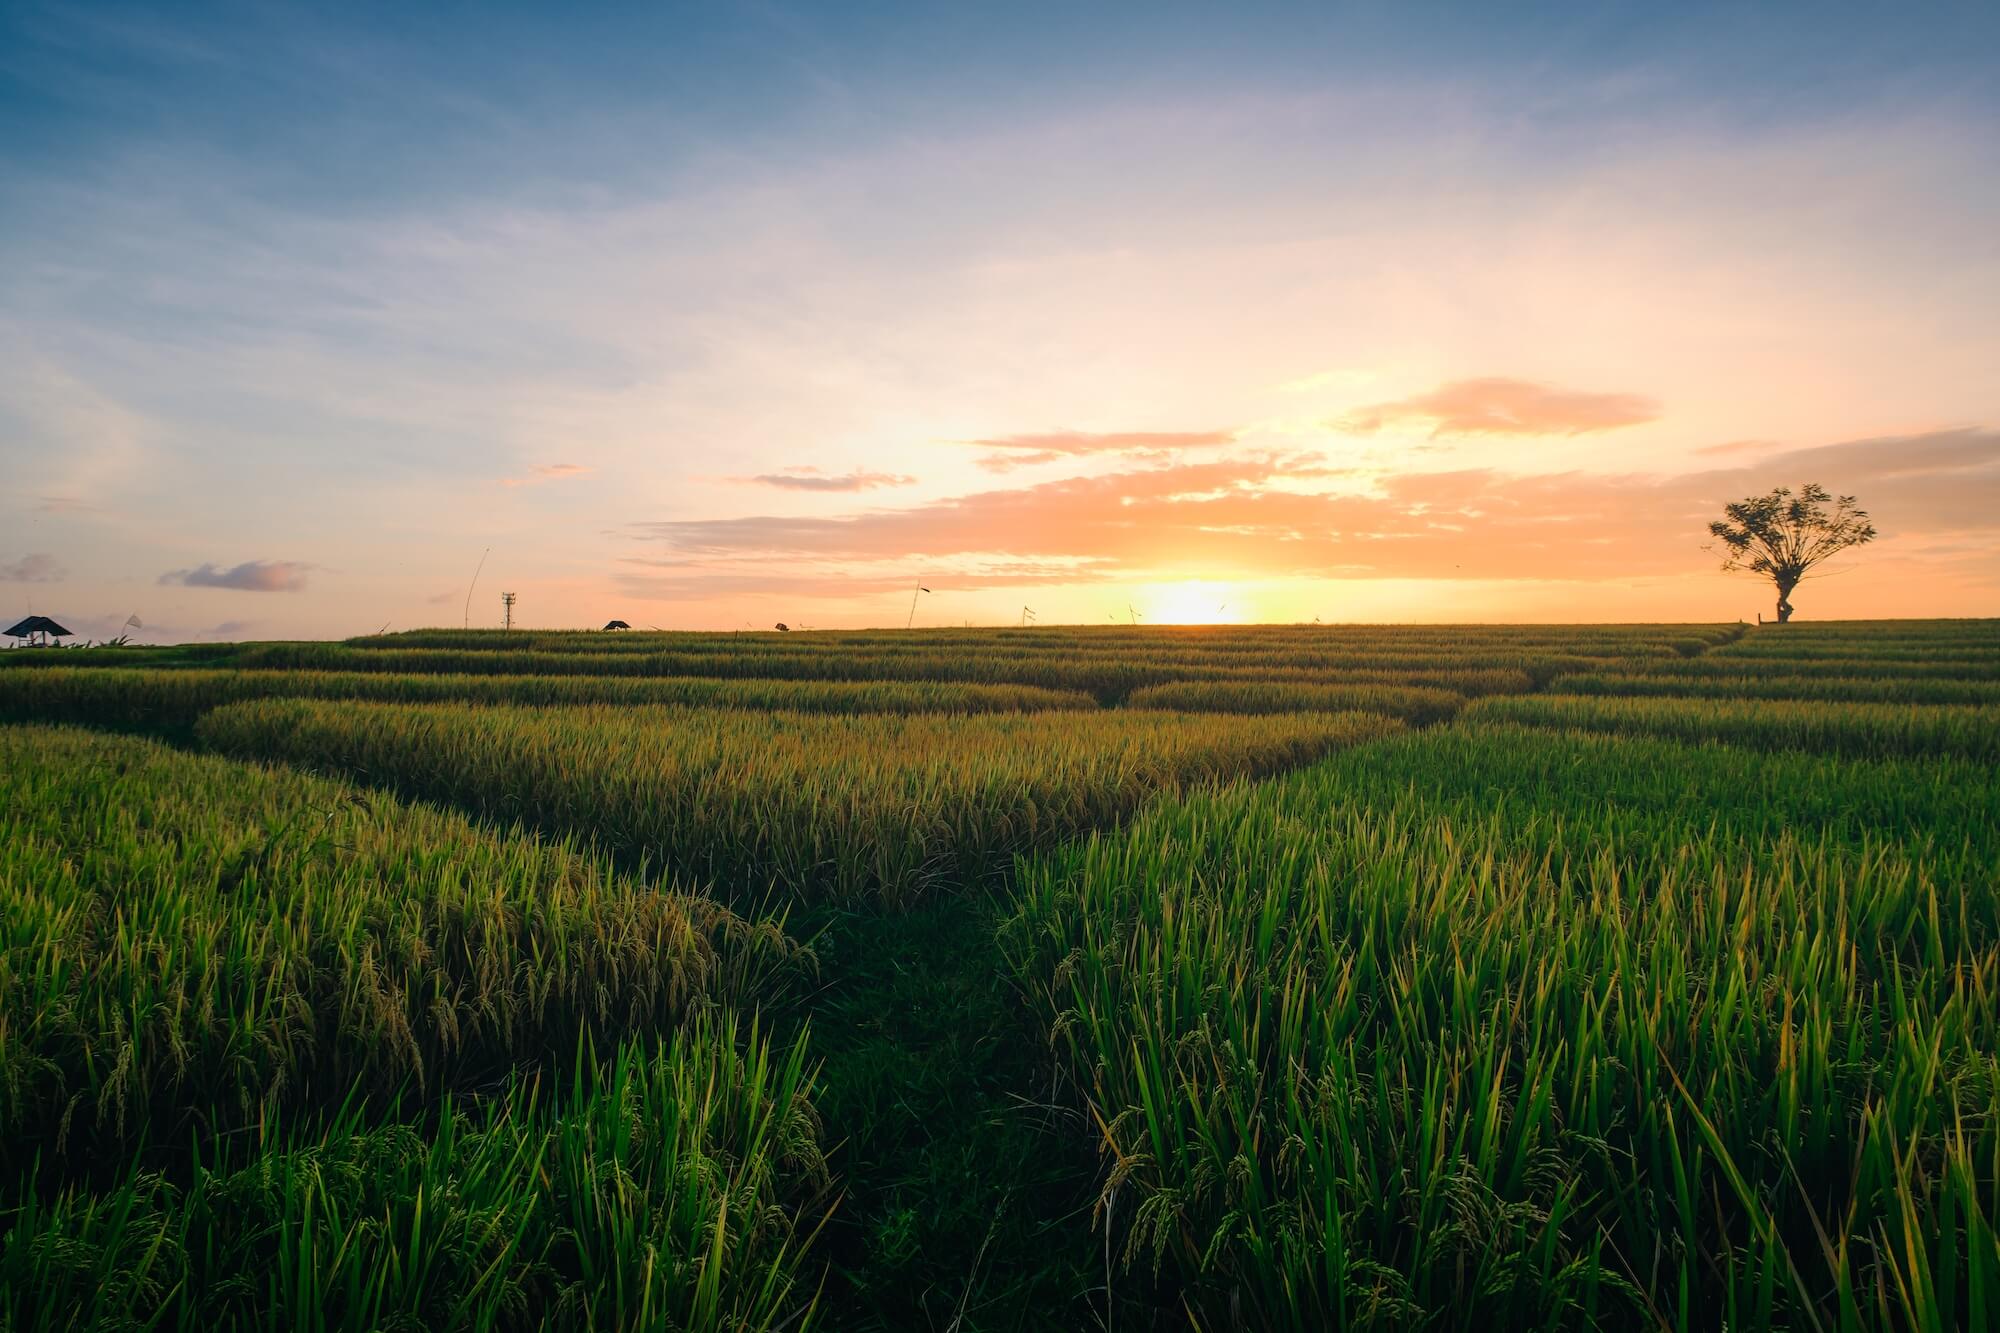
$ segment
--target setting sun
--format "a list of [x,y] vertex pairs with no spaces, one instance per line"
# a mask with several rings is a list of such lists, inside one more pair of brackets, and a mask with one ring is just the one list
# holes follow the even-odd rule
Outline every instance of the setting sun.
[[1145,623],[1192,625],[1241,623],[1245,618],[1244,609],[1238,602],[1239,590],[1233,583],[1189,580],[1180,583],[1143,586],[1133,601]]

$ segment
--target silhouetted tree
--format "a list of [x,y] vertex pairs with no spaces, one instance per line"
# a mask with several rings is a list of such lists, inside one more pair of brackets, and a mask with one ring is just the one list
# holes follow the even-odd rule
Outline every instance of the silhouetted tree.
[[1726,519],[1710,523],[1709,530],[1727,548],[1722,567],[1726,572],[1745,572],[1770,579],[1777,591],[1777,621],[1784,624],[1794,612],[1789,595],[1816,566],[1839,552],[1871,541],[1878,534],[1853,496],[1834,497],[1822,486],[1808,483],[1795,494],[1785,487],[1725,505]]

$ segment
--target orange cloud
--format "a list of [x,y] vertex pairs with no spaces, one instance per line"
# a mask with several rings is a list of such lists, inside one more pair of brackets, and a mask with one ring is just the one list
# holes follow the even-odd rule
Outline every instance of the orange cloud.
[[1520,379],[1489,377],[1451,381],[1428,393],[1362,407],[1332,424],[1345,431],[1371,433],[1388,426],[1428,423],[1432,437],[1455,434],[1522,435],[1579,435],[1657,420],[1661,406],[1654,400],[1638,394],[1580,392]]
[[1384,477],[1373,494],[1298,490],[1300,480],[1327,475],[1317,457],[1269,455],[1180,464],[982,492],[925,505],[828,518],[765,516],[640,524],[633,535],[666,545],[670,555],[649,565],[670,569],[678,590],[718,587],[835,591],[850,582],[856,565],[917,561],[966,567],[990,583],[1043,583],[1195,571],[1218,576],[1588,580],[1695,571],[1714,563],[1703,547],[1706,523],[1726,500],[1810,478],[1860,496],[1886,534],[2000,534],[2000,432],[1963,430],[1799,449],[1721,469],[1671,477],[1578,473],[1511,475],[1486,468]]
[[270,561],[252,560],[225,569],[208,562],[190,569],[168,571],[157,579],[157,584],[263,592],[300,592],[307,586],[307,573],[315,567],[299,561]]

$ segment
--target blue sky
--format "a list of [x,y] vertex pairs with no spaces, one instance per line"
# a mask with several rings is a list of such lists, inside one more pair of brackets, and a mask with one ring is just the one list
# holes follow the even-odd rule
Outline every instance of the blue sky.
[[[1804,480],[1759,469],[1839,460],[1898,500],[1877,559],[1826,592],[1841,613],[1882,611],[1919,575],[1942,607],[2000,610],[1990,528],[1969,527],[1952,496],[1995,494],[1995,300],[2000,298],[2000,19],[1992,6],[515,6],[42,6],[7,2],[0,9],[0,474],[7,492],[0,590],[95,627],[138,610],[164,634],[330,634],[451,619],[481,549],[536,623],[884,623],[917,577],[952,587],[942,618],[1006,619],[1024,598],[1074,620],[1133,595],[1188,614],[1216,588],[1259,618],[1566,618],[1615,594],[1632,614],[1729,619],[1759,604],[1685,540],[1710,489]],[[1587,534],[1593,559],[1494,529],[1459,477]],[[1097,532],[1076,504],[1155,504],[1158,541],[1047,541],[1035,518]],[[1588,404],[1594,395],[1655,404],[1611,426],[1561,411],[1495,433],[1463,424],[1521,404]],[[1039,463],[995,468],[983,440],[1067,439]],[[1912,494],[1890,460],[1919,453],[1942,469]],[[1639,540],[1625,508],[1685,505]],[[1470,417],[1413,408],[1485,395]],[[1473,579],[1453,542],[1480,543]],[[1875,454],[1810,454],[1874,439]]]

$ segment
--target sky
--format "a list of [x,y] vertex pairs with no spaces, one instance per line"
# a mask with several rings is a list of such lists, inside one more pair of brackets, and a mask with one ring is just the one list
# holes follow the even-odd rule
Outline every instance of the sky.
[[1811,481],[1860,498],[1881,536],[1793,595],[1801,618],[2000,614],[2000,6],[1964,5],[678,5],[120,5],[0,0],[0,614],[43,613],[99,638],[136,616],[141,641],[339,636],[429,625],[496,625],[508,590],[520,625],[706,628],[1214,621],[1728,621],[1771,612],[1769,588],[1721,573],[1705,529],[1729,499]]

